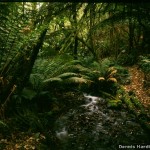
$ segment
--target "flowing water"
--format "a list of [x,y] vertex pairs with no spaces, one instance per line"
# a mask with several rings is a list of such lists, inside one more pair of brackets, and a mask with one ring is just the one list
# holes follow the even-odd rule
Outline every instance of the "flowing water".
[[120,110],[111,109],[107,108],[107,104],[105,99],[98,97],[85,94],[84,93],[84,97],[82,100],[84,104],[83,104],[79,106],[75,109],[70,109],[66,114],[62,116],[55,122],[56,136],[59,139],[60,143],[61,150],[115,150],[119,149],[119,145],[123,145],[146,144],[149,142],[148,136],[141,127],[136,120],[135,116],[131,114],[129,114],[127,110],[124,109]]

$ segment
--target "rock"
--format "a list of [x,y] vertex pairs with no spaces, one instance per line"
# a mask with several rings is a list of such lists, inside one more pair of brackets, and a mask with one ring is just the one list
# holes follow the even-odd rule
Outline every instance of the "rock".
[[68,132],[65,128],[65,127],[61,130],[63,131],[58,132],[57,130],[56,132],[56,136],[59,140],[64,141],[66,141],[68,138]]

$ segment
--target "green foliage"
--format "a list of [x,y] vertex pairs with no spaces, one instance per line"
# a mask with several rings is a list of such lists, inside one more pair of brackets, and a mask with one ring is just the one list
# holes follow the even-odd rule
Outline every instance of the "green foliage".
[[7,124],[0,120],[0,128],[2,128],[7,127]]
[[44,79],[42,74],[36,73],[35,74],[31,74],[30,76],[29,83],[31,83],[31,88],[34,90],[40,90],[40,86],[43,79]]
[[67,83],[74,83],[81,84],[85,83],[85,84],[89,82],[90,84],[91,81],[81,77],[71,77],[67,79],[66,82]]
[[105,59],[103,59],[100,65],[101,70],[103,75],[105,75],[107,70],[110,69],[108,68],[114,65],[114,63],[111,59],[107,58]]
[[[39,60],[40,62],[37,61],[37,62],[33,70],[33,73],[40,72],[42,73],[43,77],[42,83],[43,83],[42,87],[45,87],[51,89],[54,87],[62,87],[62,84],[77,83],[78,81],[78,84],[84,80],[84,82],[88,81],[89,80],[85,78],[87,73],[88,73],[91,71],[90,69],[83,66],[81,61],[77,60],[71,60],[69,56],[63,55],[58,57],[54,59],[53,58],[50,64],[48,60]],[[68,60],[67,58],[69,58],[69,62]],[[84,79],[83,77],[84,75]]]
[[[1,133],[0,131],[0,137],[3,133],[3,135],[8,136],[10,132],[10,127],[8,123],[5,122],[7,121],[0,120],[0,129]],[[1,145],[0,143],[0,147],[1,149]]]
[[34,132],[39,131],[43,131],[44,129],[43,124],[38,116],[38,115],[33,112],[32,112],[29,110],[24,110],[23,112],[22,110],[22,114],[20,111],[20,113],[15,115],[12,121],[13,121],[13,123],[18,129],[22,131],[26,130]]
[[[63,66],[67,68],[58,68],[61,69],[57,71],[58,76],[44,80],[43,82],[43,86],[48,88],[45,89],[52,89],[53,87],[56,88],[66,88],[68,84],[71,88],[76,88],[77,85],[84,84],[88,84],[93,81],[90,81],[89,78],[90,78],[87,74],[87,73],[91,74],[87,71],[89,71],[89,69],[84,67],[80,65],[72,65],[72,62],[70,66],[69,67],[69,63],[66,63],[68,64]],[[73,72],[68,72],[69,71],[75,71]],[[58,73],[63,73],[59,75]],[[74,83],[74,87],[71,87],[73,85]],[[63,72],[64,70],[64,74]],[[65,72],[66,70],[67,72]]]
[[35,92],[33,89],[25,87],[20,93],[16,93],[12,96],[11,101],[11,105],[12,105],[10,109],[11,111],[14,110],[13,113],[15,113],[15,112],[25,108],[31,107],[33,109],[35,109],[35,107],[33,108],[34,102],[33,100],[36,96],[37,98],[38,93],[39,95],[40,93]]
[[55,83],[63,81],[60,79],[62,78],[56,77],[57,78],[53,77],[55,78],[50,78],[43,81],[43,83],[49,83],[54,82]]
[[[63,59],[63,55],[61,56],[56,58],[52,60],[50,64],[48,64],[46,60],[40,60],[40,63],[36,63],[35,68],[34,66],[33,74],[39,71],[43,72],[44,77],[41,83],[41,87],[45,90],[52,91],[60,89],[62,90],[75,89],[83,91],[87,90],[91,90],[93,91],[95,89],[104,91],[109,93],[115,93],[117,85],[117,83],[116,76],[119,80],[119,76],[121,81],[126,72],[121,67],[117,66],[111,70],[110,67],[114,65],[114,62],[110,59],[105,59],[101,62],[100,63],[95,61],[89,57],[89,62],[87,58],[83,60],[74,60],[66,61],[66,57],[65,59]],[[114,70],[119,70],[118,74],[113,74]],[[104,77],[104,82],[101,81],[101,77]],[[43,68],[48,68],[45,70],[41,68]]]
[[136,61],[136,56],[132,55],[134,54],[130,54],[124,53],[126,54],[121,54],[117,59],[117,63],[121,65],[134,65],[132,64],[136,63],[137,59]]
[[[122,65],[128,65],[136,63],[136,56],[133,54],[145,53],[149,48],[149,13],[147,13],[149,9],[149,5],[129,4],[110,4],[102,3],[86,4],[80,3],[76,4],[70,3],[41,3],[40,7],[35,3],[0,3],[0,55],[0,106],[9,103],[6,112],[6,117],[13,117],[12,122],[12,128],[22,130],[27,130],[33,132],[42,132],[52,129],[56,119],[62,114],[66,112],[73,105],[80,102],[76,102],[79,97],[74,94],[66,98],[60,98],[66,96],[65,92],[79,91],[103,96],[111,99],[108,103],[108,108],[120,108],[123,101],[132,113],[136,109],[141,109],[141,115],[145,114],[143,108],[137,99],[124,94],[121,100],[116,95],[119,87],[119,83],[123,84],[129,81],[128,71],[117,64],[112,58],[117,58],[117,63]],[[149,72],[150,65],[149,56],[142,56],[139,61],[139,65],[146,73]],[[2,120],[0,120],[0,130],[5,133],[9,126]],[[77,56],[78,60],[73,60],[75,44],[75,38],[77,41]],[[133,27],[133,41],[130,41],[131,33],[129,29],[130,26]],[[76,11],[72,12],[72,8],[76,5]],[[134,43],[130,50],[130,42]],[[139,52],[144,47],[146,50]],[[125,53],[120,52],[125,49]],[[29,81],[27,80],[30,74]]]
[[70,72],[66,72],[58,76],[58,78],[65,79],[72,77],[78,76],[78,74]]
[[25,88],[24,88],[21,94],[22,97],[28,100],[32,100],[36,95],[37,93],[35,91]]
[[129,93],[126,93],[123,89],[121,92],[123,95],[121,99],[123,103],[127,106],[129,112],[133,113],[136,116],[137,120],[146,131],[146,133],[147,131],[149,135],[150,131],[150,126],[148,122],[149,122],[149,115],[146,111],[144,107],[141,103],[139,99],[136,99],[138,98],[134,96],[136,95],[129,95]]
[[135,110],[135,106],[134,105],[131,101],[130,96],[128,94],[124,94],[123,100],[127,106],[129,110],[129,111],[133,112]]
[[121,66],[117,65],[114,66],[109,68],[108,71],[111,71],[109,72],[113,73],[113,77],[115,77],[119,83],[124,84],[128,84],[130,81],[130,77],[129,73],[127,69]]
[[146,73],[150,73],[150,56],[140,56],[139,58],[139,62],[138,63],[141,69]]
[[122,101],[120,100],[109,100],[107,104],[107,107],[110,108],[116,108],[114,109],[119,108],[120,108],[122,104]]
[[42,89],[45,90],[52,90],[53,88],[53,90],[57,88],[61,88],[61,86],[60,86],[62,83],[62,79],[57,77],[53,77],[55,78],[50,78],[43,81],[42,84]]
[[68,61],[70,62],[71,60],[70,56],[64,55],[60,56],[58,56],[52,59],[42,59],[40,58],[36,60],[33,70],[33,73],[38,73],[42,75],[43,77],[43,79],[45,79],[49,77],[53,77],[59,75],[59,72],[57,75],[58,70],[62,71],[61,70],[61,66],[63,68],[65,64],[66,64],[66,66],[67,68],[67,64],[65,63],[69,62]]

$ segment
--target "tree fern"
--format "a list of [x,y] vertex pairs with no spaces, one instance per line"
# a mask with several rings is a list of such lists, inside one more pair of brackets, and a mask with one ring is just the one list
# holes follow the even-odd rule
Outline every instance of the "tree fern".
[[71,77],[65,80],[65,82],[69,84],[70,83],[74,83],[81,84],[85,83],[85,84],[93,82],[91,81],[81,77]]
[[70,72],[66,72],[62,74],[61,74],[58,76],[57,77],[62,79],[66,79],[72,77],[78,76],[78,74],[76,73]]
[[43,83],[47,83],[56,82],[61,82],[63,80],[61,78],[57,77],[52,77],[54,78],[50,78],[43,81]]

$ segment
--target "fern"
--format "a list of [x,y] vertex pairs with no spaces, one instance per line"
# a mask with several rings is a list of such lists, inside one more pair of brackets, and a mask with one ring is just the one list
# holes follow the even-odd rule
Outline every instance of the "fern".
[[117,79],[115,78],[111,78],[113,77],[109,78],[108,77],[107,81],[111,81],[112,82],[117,83]]
[[59,67],[58,66],[56,70],[56,67],[55,69],[51,75],[49,76],[53,77],[57,76],[65,72],[79,72],[79,68],[80,70],[79,65],[80,62],[78,61],[71,61],[66,63],[65,63]]
[[0,120],[0,128],[7,127],[7,124]]
[[102,76],[105,76],[107,71],[108,71],[109,67],[114,65],[114,62],[108,58],[102,60],[100,65]]
[[86,84],[93,82],[91,81],[81,77],[71,77],[65,80],[66,83],[74,83],[81,84],[85,83]]
[[43,81],[43,83],[58,82],[61,82],[62,80],[62,79],[58,77],[53,77],[55,78],[50,78]]
[[42,130],[40,131],[44,130],[43,124],[40,119],[37,115],[37,114],[34,113],[28,110],[23,110],[22,113],[20,111],[19,114],[16,114],[13,120],[13,121],[18,128],[22,130],[26,130],[35,131],[33,132],[37,131]]
[[77,64],[79,65],[75,65],[74,68],[74,70],[75,68],[77,72],[85,73],[91,71],[90,69],[82,66],[83,65]]
[[33,89],[35,90],[39,90],[40,88],[41,83],[44,78],[45,77],[41,74],[40,74],[34,73],[36,74],[31,74],[29,80],[29,81],[31,84]]
[[62,74],[56,77],[63,79],[66,79],[72,77],[78,76],[78,74],[71,72],[66,72]]
[[[46,77],[42,82],[42,86],[43,88],[48,90],[59,89],[78,88],[80,87],[81,89],[80,85],[84,85],[84,89],[88,88],[90,84],[91,85],[95,85],[100,84],[96,87],[104,86],[106,85],[100,85],[103,84],[107,84],[107,82],[117,83],[117,79],[113,76],[116,74],[116,69],[110,68],[110,66],[112,66],[114,64],[112,60],[108,59],[104,59],[101,63],[94,61],[88,62],[84,63],[84,60],[78,60],[68,61],[61,59],[63,55],[62,56],[52,60],[50,64],[48,64],[49,61],[44,60],[44,62],[43,63],[39,63],[37,67],[40,69],[40,65],[42,68],[44,72],[44,68],[46,68],[46,70],[44,73],[45,77]],[[105,83],[104,82],[102,84],[100,77],[101,77],[104,79]],[[113,86],[112,84],[109,85]]]
[[22,97],[26,99],[31,100],[35,97],[37,93],[35,91],[25,88],[24,88],[21,94],[21,98]]
[[138,63],[141,69],[146,73],[150,73],[150,57],[148,56],[140,56],[139,58],[139,62]]

